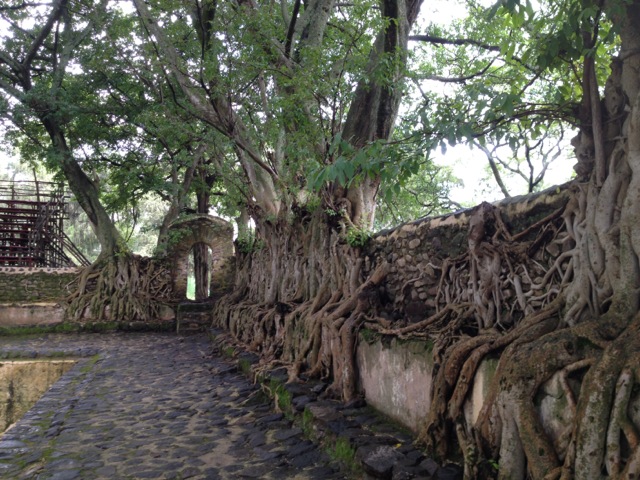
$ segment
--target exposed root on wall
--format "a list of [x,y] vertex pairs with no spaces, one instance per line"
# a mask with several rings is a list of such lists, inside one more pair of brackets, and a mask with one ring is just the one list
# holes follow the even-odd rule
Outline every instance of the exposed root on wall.
[[157,322],[162,316],[162,308],[173,301],[173,291],[170,271],[163,263],[152,259],[126,254],[105,260],[101,260],[83,269],[78,277],[68,288],[73,292],[67,299],[69,305],[66,311],[67,318],[72,321],[83,321],[89,319],[93,321],[129,321]]

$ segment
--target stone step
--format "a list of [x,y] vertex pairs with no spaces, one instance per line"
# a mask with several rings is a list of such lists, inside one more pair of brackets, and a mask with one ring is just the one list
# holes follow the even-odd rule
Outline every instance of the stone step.
[[177,305],[176,316],[176,332],[193,331],[203,331],[209,327],[212,320],[211,316],[212,306],[213,306],[211,302],[184,302]]

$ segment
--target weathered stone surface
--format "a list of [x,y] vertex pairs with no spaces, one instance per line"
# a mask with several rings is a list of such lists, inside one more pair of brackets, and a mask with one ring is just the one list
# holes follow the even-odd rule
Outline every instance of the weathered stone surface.
[[460,466],[453,464],[449,464],[437,469],[436,476],[438,480],[463,480],[463,475],[464,471]]
[[366,472],[375,478],[384,479],[390,479],[392,474],[394,465],[404,459],[403,455],[390,446],[380,446],[375,448],[366,455],[363,460],[363,466]]
[[33,304],[51,302],[55,303],[68,296],[67,286],[76,276],[80,270],[76,268],[62,268],[58,269],[46,268],[0,267],[0,304]]
[[[39,358],[52,354],[87,352],[98,353],[96,358],[81,358],[0,441],[0,478],[49,479],[70,480],[131,478],[168,479],[217,479],[260,478],[341,479],[345,478],[326,453],[304,438],[302,432],[280,413],[272,412],[270,403],[253,395],[259,389],[227,359],[203,354],[212,349],[205,335],[179,337],[174,334],[122,334],[84,335],[53,335],[15,339],[0,337],[0,352],[12,357],[35,352]],[[251,398],[251,406],[242,405]]]
[[420,463],[420,467],[426,471],[429,475],[435,475],[439,467],[439,466],[433,459],[429,458],[427,458]]
[[[0,362],[0,433],[3,432],[29,410],[44,393],[67,371],[75,364],[76,360],[29,360]],[[0,441],[0,446],[4,443]]]
[[173,223],[170,227],[169,236],[180,240],[167,246],[166,255],[173,269],[172,276],[174,283],[173,287],[176,298],[182,299],[186,298],[188,265],[188,256],[195,244],[205,244],[210,248],[212,263],[212,283],[211,287],[212,293],[223,293],[233,286],[234,263],[233,256],[233,229],[230,223],[218,217],[198,214],[188,216]]
[[368,344],[362,340],[359,344],[356,357],[359,373],[360,384],[369,404],[411,429],[416,430],[428,410],[431,403],[430,392],[431,388],[433,363],[426,343],[421,341],[399,342],[394,339],[387,346],[380,342]]

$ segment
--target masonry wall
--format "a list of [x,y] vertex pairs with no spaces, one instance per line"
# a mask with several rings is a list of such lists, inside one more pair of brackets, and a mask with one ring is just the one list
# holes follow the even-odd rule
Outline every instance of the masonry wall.
[[0,303],[16,303],[14,304],[49,302],[57,302],[69,295],[68,286],[77,275],[79,269],[73,268],[56,269],[48,268],[4,267],[0,267]]
[[[468,268],[463,267],[455,271],[459,278],[442,280],[442,274],[449,275],[452,270],[445,268],[447,262],[468,262],[463,255],[469,250],[470,219],[481,206],[440,217],[420,219],[376,234],[364,253],[365,273],[370,273],[383,262],[390,264],[390,272],[379,289],[380,315],[388,321],[392,328],[406,326],[424,320],[449,304],[457,301],[474,302]],[[365,330],[360,333],[356,357],[359,374],[359,387],[369,404],[416,432],[429,412],[434,362],[431,345],[420,339],[400,340],[384,337]],[[496,205],[507,229],[512,232],[519,232],[562,207],[568,199],[568,190],[558,188],[535,196],[515,198]],[[567,418],[566,403],[550,382],[541,401],[545,426],[553,435],[559,435]],[[483,363],[478,371],[465,408],[465,416],[471,425],[476,419],[495,370],[495,359]],[[454,301],[449,298],[450,292],[445,288],[453,283],[459,286]]]
[[[401,319],[410,322],[423,319],[436,310],[435,297],[440,279],[440,273],[444,262],[453,262],[468,249],[469,219],[480,206],[437,217],[421,219],[401,225],[395,229],[383,231],[374,236],[365,253],[365,272],[370,273],[376,266],[385,261],[390,264],[390,271],[381,290],[381,295],[389,316],[396,320]],[[506,227],[513,231],[517,231],[543,218],[564,205],[569,197],[567,189],[554,188],[541,194],[523,197],[516,197],[493,205],[499,208]],[[441,305],[446,302],[446,295],[440,298]]]

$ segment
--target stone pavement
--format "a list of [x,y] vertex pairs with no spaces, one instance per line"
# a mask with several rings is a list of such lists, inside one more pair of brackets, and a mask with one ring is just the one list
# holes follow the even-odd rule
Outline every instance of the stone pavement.
[[75,480],[116,479],[229,479],[241,478],[288,479],[335,479],[348,477],[326,454],[303,436],[302,431],[279,413],[273,411],[271,402],[227,359],[211,354],[211,343],[205,334],[182,336],[153,333],[114,333],[110,334],[53,334],[16,338],[0,338],[0,358],[77,357],[79,362],[57,382],[24,417],[0,438],[0,479]]

